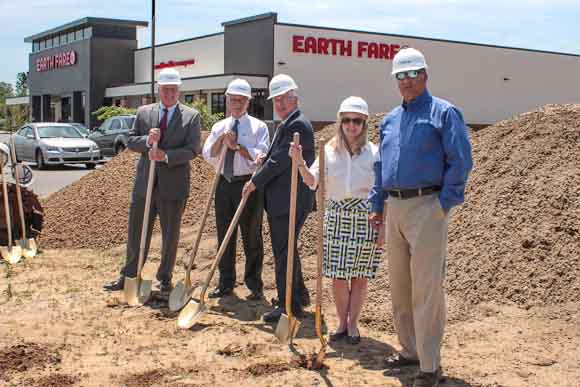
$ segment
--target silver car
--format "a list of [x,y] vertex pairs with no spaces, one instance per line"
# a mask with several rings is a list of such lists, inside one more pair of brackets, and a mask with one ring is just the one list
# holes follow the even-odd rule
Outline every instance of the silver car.
[[101,153],[96,143],[93,141],[84,137],[75,127],[69,124],[59,123],[31,123],[21,127],[14,135],[15,150],[17,160],[22,161],[34,161],[37,165],[38,169],[42,169],[48,165],[77,164],[84,164],[89,169],[95,168],[97,162],[102,159]]

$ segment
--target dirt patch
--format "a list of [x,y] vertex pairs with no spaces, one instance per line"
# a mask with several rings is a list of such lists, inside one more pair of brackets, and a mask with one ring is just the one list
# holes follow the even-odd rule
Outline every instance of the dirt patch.
[[0,350],[0,380],[12,373],[24,373],[33,368],[42,369],[46,367],[57,365],[61,362],[61,355],[49,346],[35,343],[22,343]]
[[33,379],[27,381],[27,386],[34,387],[69,387],[74,385],[79,382],[80,378],[76,376],[74,376],[63,374],[50,374],[52,375],[45,376],[35,380]]
[[258,377],[280,373],[292,370],[299,367],[297,363],[290,363],[278,361],[267,361],[269,362],[264,362],[253,364],[244,369],[245,371],[254,377]]

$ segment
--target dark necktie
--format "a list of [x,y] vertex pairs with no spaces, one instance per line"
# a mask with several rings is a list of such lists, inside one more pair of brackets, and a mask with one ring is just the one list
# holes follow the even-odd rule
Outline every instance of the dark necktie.
[[[223,174],[225,178],[230,182],[234,175],[234,161],[235,151],[229,148],[227,148],[224,164]],[[239,121],[235,120],[232,130],[237,138]]]
[[167,108],[163,108],[163,115],[161,119],[159,124],[160,134],[160,138],[159,142],[161,142],[167,128],[168,113],[168,109]]

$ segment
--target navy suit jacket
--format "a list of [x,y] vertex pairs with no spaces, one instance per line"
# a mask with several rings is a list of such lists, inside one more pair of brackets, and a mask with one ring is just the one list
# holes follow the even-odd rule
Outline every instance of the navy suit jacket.
[[[312,126],[299,109],[289,116],[285,122],[281,125],[277,129],[264,162],[255,174],[252,180],[257,189],[264,192],[265,208],[269,215],[273,217],[288,214],[290,209],[291,168],[292,162],[288,152],[295,132],[300,133],[300,143],[302,147],[303,157],[308,167],[315,161],[315,151],[314,132]],[[314,192],[303,183],[302,179],[298,175],[297,210],[297,214],[301,214],[303,211],[310,212],[314,205]]]

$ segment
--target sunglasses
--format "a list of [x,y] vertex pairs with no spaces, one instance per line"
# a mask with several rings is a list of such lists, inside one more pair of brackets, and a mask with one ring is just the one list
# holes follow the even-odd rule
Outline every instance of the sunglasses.
[[365,120],[361,118],[355,118],[345,117],[341,119],[341,123],[344,124],[350,124],[351,122],[356,125],[360,126],[361,125],[365,122]]
[[401,81],[405,79],[407,77],[411,79],[416,79],[420,73],[420,70],[408,70],[410,71],[396,73],[395,76],[397,80]]

